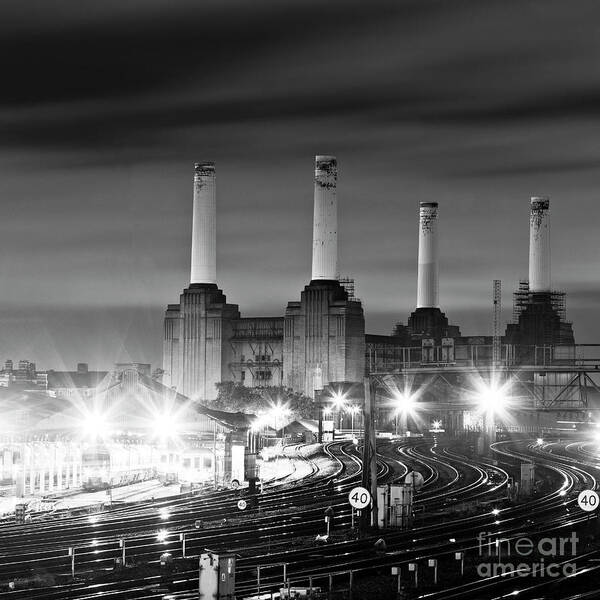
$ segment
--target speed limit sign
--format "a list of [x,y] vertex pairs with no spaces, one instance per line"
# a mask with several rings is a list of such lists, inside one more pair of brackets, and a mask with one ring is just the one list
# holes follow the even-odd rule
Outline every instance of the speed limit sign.
[[587,512],[593,511],[597,509],[599,505],[599,495],[595,491],[591,490],[585,490],[580,492],[578,496],[578,504],[581,509]]
[[363,509],[368,506],[371,502],[371,495],[369,491],[363,487],[359,486],[352,489],[349,494],[349,502],[353,508],[359,510]]
[[243,511],[244,510],[247,508],[247,503],[245,500],[241,499],[237,502],[237,505],[238,509]]

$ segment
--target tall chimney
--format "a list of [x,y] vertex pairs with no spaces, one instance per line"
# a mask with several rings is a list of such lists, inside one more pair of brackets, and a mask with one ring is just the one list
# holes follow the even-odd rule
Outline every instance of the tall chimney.
[[417,308],[439,308],[438,293],[438,241],[437,226],[438,202],[420,202],[420,209],[418,263]]
[[549,198],[545,197],[531,197],[530,227],[529,264],[529,290],[532,292],[549,292],[551,288],[550,272],[550,238],[549,215]]
[[337,159],[332,156],[315,156],[314,214],[313,231],[312,280],[337,280],[338,276],[337,223]]
[[191,268],[190,284],[201,283],[216,284],[216,188],[215,167],[213,162],[195,163],[194,183]]

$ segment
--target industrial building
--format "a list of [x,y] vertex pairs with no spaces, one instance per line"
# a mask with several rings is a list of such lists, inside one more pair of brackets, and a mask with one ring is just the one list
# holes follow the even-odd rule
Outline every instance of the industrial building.
[[189,398],[212,401],[217,395],[215,384],[224,381],[232,381],[251,386],[285,386],[312,397],[315,390],[334,382],[360,382],[364,375],[365,339],[363,310],[360,302],[352,298],[338,277],[337,160],[330,156],[317,156],[315,161],[312,277],[297,300],[289,302],[283,316],[269,317],[242,317],[238,305],[228,303],[224,294],[217,286],[216,267],[216,184],[215,169],[213,163],[200,163],[195,165],[191,272],[190,284],[181,294],[179,303],[167,306],[164,324],[163,383]]
[[[556,347],[574,348],[573,332],[564,312],[564,294],[550,289],[549,199],[536,197],[531,199],[529,278],[515,293],[515,322],[508,325],[505,335],[500,334],[500,283],[496,281],[494,336],[462,336],[458,325],[452,324],[440,307],[439,292],[438,202],[420,202],[417,291],[416,306],[405,325],[398,322],[389,336],[365,334],[364,316],[361,302],[354,298],[353,291],[338,275],[337,162],[333,156],[317,156],[315,162],[312,276],[297,300],[290,301],[281,317],[242,317],[238,304],[230,304],[217,282],[216,237],[216,176],[214,163],[196,163],[194,178],[192,247],[190,282],[177,303],[168,305],[164,318],[163,383],[185,396],[202,401],[212,401],[217,395],[216,383],[231,381],[252,387],[285,386],[313,398],[315,391],[329,386],[361,383],[366,374],[384,372],[397,372],[407,369],[458,365],[472,366],[535,364],[540,348],[551,348],[553,361]],[[492,318],[492,304],[490,300],[490,322]]]

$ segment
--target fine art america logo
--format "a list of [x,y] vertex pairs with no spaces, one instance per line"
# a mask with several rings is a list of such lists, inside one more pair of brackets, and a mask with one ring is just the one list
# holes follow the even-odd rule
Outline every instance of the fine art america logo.
[[490,532],[480,532],[477,537],[480,561],[477,567],[477,574],[483,578],[501,575],[514,576],[553,577],[569,576],[576,573],[576,563],[565,560],[565,556],[573,558],[577,555],[577,545],[579,539],[574,531],[569,537],[545,537],[536,541],[528,537],[506,538],[496,537]]

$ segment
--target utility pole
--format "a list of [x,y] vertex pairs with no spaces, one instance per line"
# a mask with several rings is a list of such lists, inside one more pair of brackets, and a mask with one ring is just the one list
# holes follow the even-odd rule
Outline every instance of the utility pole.
[[318,443],[322,443],[323,439],[323,416],[322,393],[322,389],[315,389],[314,393],[315,403],[317,404],[318,416]]
[[[362,485],[371,492],[372,499],[371,506],[371,518],[369,524],[377,529],[378,523],[377,492],[377,472],[375,422],[374,415],[375,394],[376,390],[375,380],[365,376],[364,381],[364,399],[363,412],[364,434]],[[361,524],[363,532],[367,525],[369,512],[366,510],[361,513]]]
[[216,453],[217,441],[216,420],[213,419],[213,484],[215,491],[218,487],[217,482],[217,451]]

